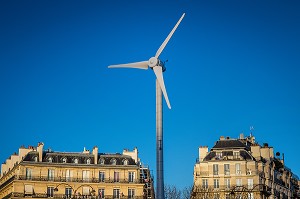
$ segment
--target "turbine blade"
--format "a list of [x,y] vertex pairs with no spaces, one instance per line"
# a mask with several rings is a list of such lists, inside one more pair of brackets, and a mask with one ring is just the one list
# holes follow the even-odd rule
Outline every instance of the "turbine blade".
[[153,69],[154,72],[159,83],[160,87],[162,91],[166,102],[169,109],[171,109],[171,107],[168,97],[165,86],[163,78],[163,74],[162,67],[160,66],[155,66]]
[[181,22],[183,18],[185,15],[185,13],[183,13],[183,14],[172,30],[169,34],[165,40],[161,45],[159,49],[157,51],[155,57],[158,58],[165,47],[175,31]]
[[109,68],[131,68],[144,69],[148,69],[148,61],[141,61],[143,62],[138,62],[123,64],[115,65],[111,65],[107,67]]

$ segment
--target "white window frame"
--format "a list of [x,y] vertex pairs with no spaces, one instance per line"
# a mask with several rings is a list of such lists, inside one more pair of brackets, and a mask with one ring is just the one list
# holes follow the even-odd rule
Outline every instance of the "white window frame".
[[135,178],[135,172],[133,171],[129,171],[128,174],[128,182],[134,182]]
[[236,175],[241,175],[242,171],[241,173],[241,164],[240,163],[236,163],[235,166]]
[[114,188],[113,191],[113,199],[119,199],[120,197],[120,189],[116,188]]
[[53,169],[48,169],[48,180],[50,181],[54,181],[55,175],[55,170]]
[[213,175],[219,175],[219,165],[217,164],[213,164]]
[[202,179],[202,188],[207,189],[208,187],[208,179]]

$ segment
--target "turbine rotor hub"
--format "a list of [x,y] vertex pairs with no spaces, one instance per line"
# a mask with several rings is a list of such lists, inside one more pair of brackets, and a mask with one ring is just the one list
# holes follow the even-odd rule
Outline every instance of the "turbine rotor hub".
[[159,62],[158,58],[154,57],[151,57],[148,62],[149,67],[152,68],[156,66],[156,64],[157,66]]

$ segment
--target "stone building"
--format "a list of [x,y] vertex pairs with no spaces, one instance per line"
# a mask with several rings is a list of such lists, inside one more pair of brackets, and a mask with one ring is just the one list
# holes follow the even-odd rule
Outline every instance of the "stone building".
[[30,197],[35,198],[142,198],[154,198],[153,183],[149,168],[142,165],[138,156],[138,151],[136,147],[133,151],[123,150],[122,154],[118,153],[112,154],[99,153],[97,147],[93,148],[92,152],[86,149],[82,152],[57,152],[50,150],[43,150],[44,144],[39,142],[37,147],[21,147],[18,154],[14,154],[2,164],[0,180],[0,198],[26,198]]
[[257,143],[252,135],[244,137],[242,133],[238,139],[226,138],[222,136],[209,151],[207,146],[203,146],[199,147],[199,158],[194,167],[194,184],[192,194],[192,198],[222,198],[226,199],[235,198],[261,199],[270,198],[270,199],[281,198],[285,199],[296,198],[299,196],[299,180],[297,176],[293,174],[291,170],[284,164],[284,158],[279,158],[280,154],[276,153],[277,156],[274,157],[274,149],[266,143],[261,146]]

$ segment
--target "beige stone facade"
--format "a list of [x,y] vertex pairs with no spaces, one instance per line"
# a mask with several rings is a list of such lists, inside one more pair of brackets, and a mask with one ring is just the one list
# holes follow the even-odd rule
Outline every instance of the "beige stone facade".
[[39,143],[37,147],[21,147],[18,154],[14,154],[1,166],[0,187],[0,198],[26,198],[30,197],[35,198],[154,198],[153,181],[148,167],[143,166],[138,157],[138,151],[135,147],[134,151],[124,150],[122,154],[118,153],[112,154],[99,153],[97,147],[93,148],[92,152],[85,149],[81,153],[69,152],[56,152],[48,150],[43,150],[44,143]]
[[226,138],[222,136],[220,138],[209,152],[207,145],[205,146],[199,147],[199,157],[197,162],[194,167],[194,184],[192,194],[192,198],[222,198],[227,199],[234,198],[261,199],[268,198],[272,199],[279,198],[296,198],[299,190],[299,179],[285,166],[283,158],[275,157],[273,147],[268,146],[266,143],[262,146],[255,142],[255,139],[252,135],[245,138],[242,133],[238,139]]

